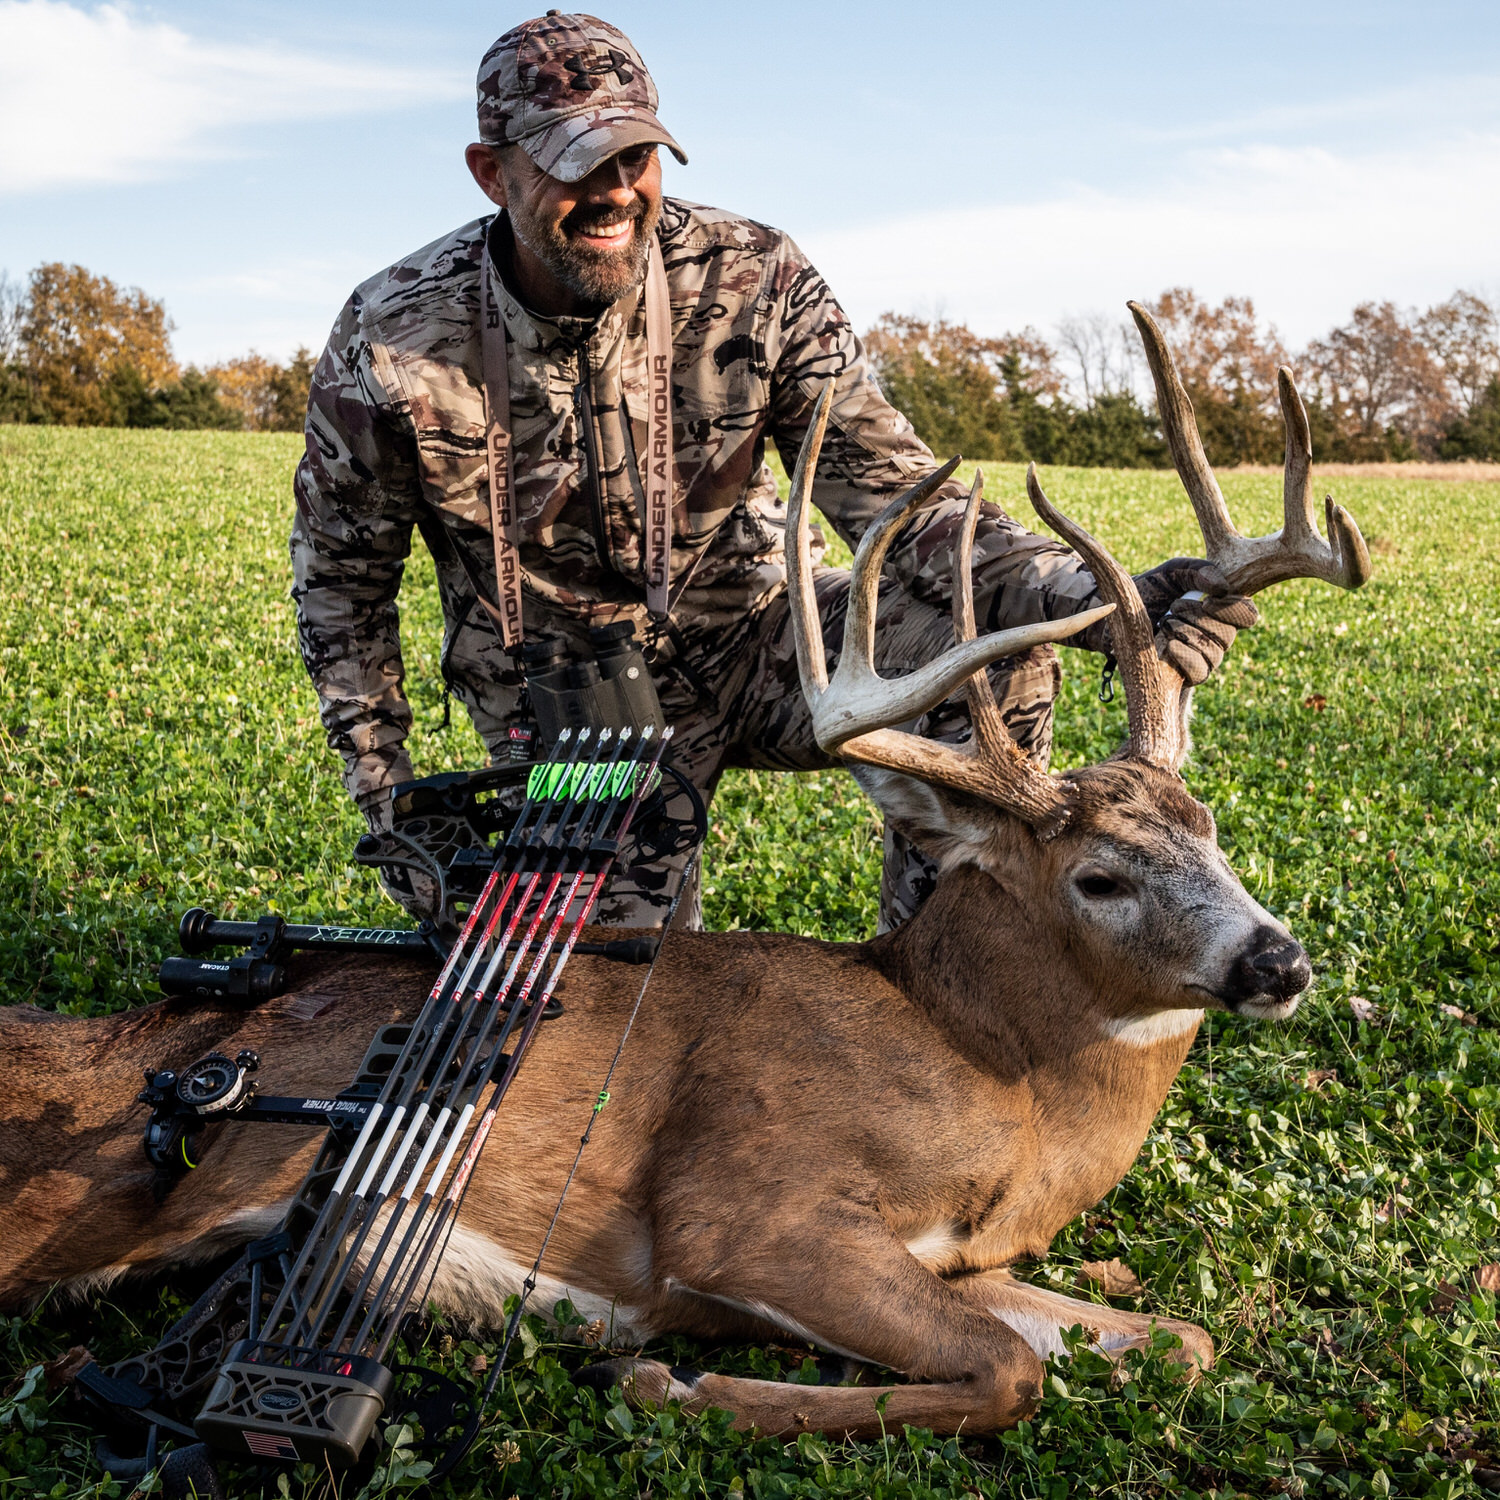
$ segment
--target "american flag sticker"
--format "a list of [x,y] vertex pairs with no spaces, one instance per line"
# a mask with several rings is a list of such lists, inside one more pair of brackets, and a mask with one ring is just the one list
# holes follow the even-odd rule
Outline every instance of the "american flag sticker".
[[286,1461],[296,1461],[299,1456],[291,1439],[275,1435],[250,1431],[242,1434],[250,1452],[258,1457]]

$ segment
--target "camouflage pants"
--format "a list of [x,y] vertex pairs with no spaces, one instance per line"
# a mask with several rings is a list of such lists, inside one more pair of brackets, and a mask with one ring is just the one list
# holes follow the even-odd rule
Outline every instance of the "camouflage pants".
[[[723,771],[729,767],[798,771],[825,770],[843,762],[819,749],[799,682],[787,594],[779,591],[766,607],[699,643],[687,632],[686,671],[669,660],[657,683],[668,722],[675,727],[671,761],[710,802]],[[1005,723],[1016,741],[1045,764],[1051,752],[1053,704],[1061,679],[1054,649],[1043,647],[995,664],[990,675]],[[874,662],[883,675],[899,676],[935,658],[953,643],[952,618],[893,585],[882,585]],[[886,828],[880,903],[880,931],[891,930],[912,916],[935,886],[935,866],[894,830]],[[597,915],[601,923],[637,926],[658,926],[665,916],[666,897],[616,878]],[[849,588],[847,571],[822,568],[813,574],[831,670],[841,645]],[[929,738],[952,741],[966,738],[970,728],[962,693],[907,727]],[[701,907],[696,885],[685,894],[675,921],[678,926],[701,927]],[[475,716],[481,732],[498,754],[504,745],[502,724],[479,711]]]

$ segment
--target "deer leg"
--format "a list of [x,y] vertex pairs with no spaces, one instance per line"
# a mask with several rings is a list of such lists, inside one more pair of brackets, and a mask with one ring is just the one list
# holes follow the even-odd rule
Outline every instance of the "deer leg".
[[1079,1325],[1094,1332],[1094,1346],[1110,1356],[1149,1345],[1153,1329],[1161,1329],[1179,1336],[1183,1347],[1172,1356],[1182,1364],[1208,1369],[1215,1363],[1212,1339],[1200,1327],[1180,1320],[1118,1309],[1108,1305],[1081,1300],[1015,1279],[1008,1271],[994,1270],[953,1277],[949,1283],[961,1294],[983,1306],[1022,1337],[1039,1358],[1064,1354],[1063,1332]]
[[[909,1423],[943,1433],[984,1434],[1012,1426],[1035,1410],[1043,1366],[1019,1333],[916,1261],[873,1212],[829,1207],[776,1244],[738,1244],[724,1261],[725,1241],[702,1247],[715,1269],[692,1276],[688,1265],[671,1278],[671,1291],[737,1309],[834,1352],[904,1372],[912,1384],[856,1387],[817,1387],[674,1369],[650,1359],[616,1360],[585,1372],[596,1385],[620,1383],[628,1401],[679,1401],[690,1412],[717,1406],[734,1414],[736,1428],[780,1435],[814,1430],[867,1439]],[[808,1258],[807,1245],[819,1245],[817,1257]]]

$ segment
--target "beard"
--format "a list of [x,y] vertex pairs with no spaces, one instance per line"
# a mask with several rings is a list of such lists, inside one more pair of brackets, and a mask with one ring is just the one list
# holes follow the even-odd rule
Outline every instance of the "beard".
[[[602,311],[644,280],[651,241],[660,213],[660,204],[649,205],[638,195],[627,210],[606,206],[579,206],[557,223],[544,222],[517,204],[507,208],[513,234],[581,302]],[[617,223],[623,218],[632,224],[632,235],[627,245],[605,251],[583,244],[576,236],[596,226]]]

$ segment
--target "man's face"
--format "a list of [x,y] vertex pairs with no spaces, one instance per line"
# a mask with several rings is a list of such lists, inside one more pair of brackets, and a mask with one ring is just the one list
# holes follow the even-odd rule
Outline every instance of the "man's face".
[[661,169],[655,145],[633,147],[607,160],[577,183],[564,183],[539,170],[519,146],[498,149],[494,189],[480,179],[490,196],[506,206],[515,238],[581,306],[596,309],[608,306],[641,282],[661,206]]

